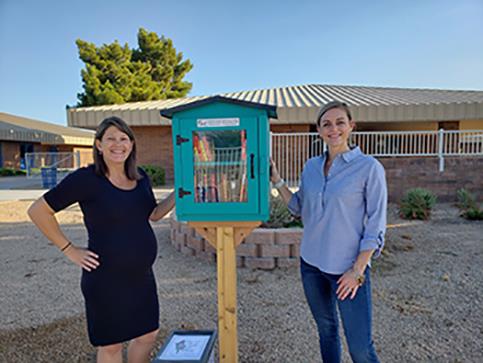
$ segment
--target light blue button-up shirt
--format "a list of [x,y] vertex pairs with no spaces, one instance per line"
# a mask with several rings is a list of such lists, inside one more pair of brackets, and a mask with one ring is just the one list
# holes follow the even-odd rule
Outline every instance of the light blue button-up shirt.
[[292,197],[288,205],[289,209],[294,215],[301,216],[304,226],[300,255],[309,264],[317,267],[324,272],[334,274],[341,274],[351,268],[360,252],[366,250],[375,250],[374,257],[379,255],[384,244],[384,236],[386,227],[387,191],[384,168],[376,159],[363,153],[358,146],[349,151],[338,155],[334,160],[327,176],[324,175],[324,166],[327,154],[309,159],[305,165],[302,175],[299,189]]

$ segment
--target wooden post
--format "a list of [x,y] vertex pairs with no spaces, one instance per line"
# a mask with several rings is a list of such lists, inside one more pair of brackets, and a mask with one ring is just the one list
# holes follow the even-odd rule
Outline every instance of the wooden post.
[[220,362],[227,363],[235,363],[238,361],[237,356],[237,340],[236,291],[237,287],[236,264],[236,256],[234,236],[234,227],[217,227],[217,263],[218,285],[218,313],[220,348]]
[[237,286],[236,263],[236,248],[247,235],[255,228],[259,226],[261,222],[188,222],[190,226],[195,228],[197,232],[210,242],[216,248],[217,254],[217,275],[218,297],[218,325],[219,347],[219,361],[222,363],[238,363],[237,322]]

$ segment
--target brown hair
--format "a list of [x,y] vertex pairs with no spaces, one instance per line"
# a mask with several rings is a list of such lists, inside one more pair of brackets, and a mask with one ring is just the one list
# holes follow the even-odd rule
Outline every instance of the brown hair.
[[352,117],[351,112],[348,105],[344,102],[338,101],[331,101],[323,106],[319,111],[317,115],[316,121],[316,125],[319,126],[320,120],[323,115],[328,111],[332,109],[337,108],[343,110],[347,114],[349,121],[352,121]]
[[133,143],[133,146],[130,154],[124,164],[125,173],[128,179],[133,180],[138,180],[142,178],[137,169],[136,162],[136,144],[134,134],[127,124],[120,117],[112,116],[103,120],[97,128],[93,148],[93,156],[96,175],[106,176],[108,173],[108,168],[104,160],[100,151],[96,145],[96,140],[101,141],[107,129],[112,126],[116,127],[120,131],[126,134]]

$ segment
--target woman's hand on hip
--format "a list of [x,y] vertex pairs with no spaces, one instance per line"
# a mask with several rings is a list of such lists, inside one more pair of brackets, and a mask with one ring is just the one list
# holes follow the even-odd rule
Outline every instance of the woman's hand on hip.
[[343,300],[349,296],[352,300],[356,295],[357,291],[360,286],[359,282],[355,277],[354,273],[352,269],[350,269],[341,276],[337,282],[338,283],[338,287],[336,291],[337,297],[341,300]]
[[98,260],[99,256],[93,252],[87,249],[78,247],[73,245],[64,252],[64,253],[72,262],[84,269],[90,272],[92,270],[97,268],[100,264]]

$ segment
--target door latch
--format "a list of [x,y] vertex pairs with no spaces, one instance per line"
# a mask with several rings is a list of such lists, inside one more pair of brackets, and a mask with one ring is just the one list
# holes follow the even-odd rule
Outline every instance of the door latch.
[[189,195],[192,193],[189,191],[187,191],[182,188],[178,188],[178,196],[179,198],[183,198],[185,195]]
[[182,135],[176,135],[176,145],[180,145],[181,143],[188,142],[189,140],[188,138],[184,138],[180,136]]

